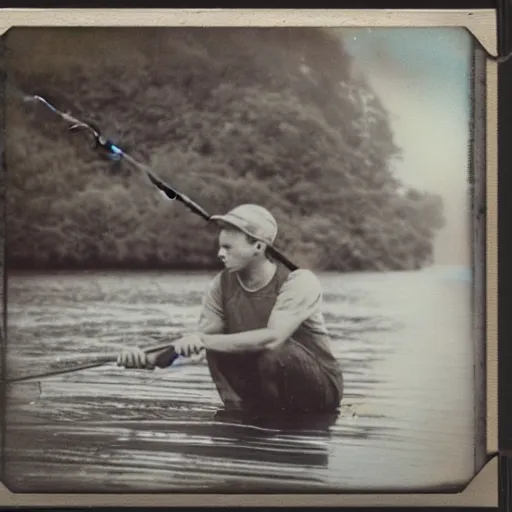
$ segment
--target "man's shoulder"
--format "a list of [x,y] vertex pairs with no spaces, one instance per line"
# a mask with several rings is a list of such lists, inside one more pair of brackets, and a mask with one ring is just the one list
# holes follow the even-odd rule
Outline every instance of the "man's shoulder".
[[210,291],[220,289],[222,282],[223,276],[222,278],[223,274],[224,271],[220,271],[213,275],[213,276],[209,282],[209,284],[208,288]]
[[304,291],[310,291],[312,294],[322,289],[320,281],[314,272],[308,269],[304,269],[300,268],[289,273],[284,283],[283,282],[283,287],[300,289]]
[[224,285],[228,284],[228,281],[233,279],[234,275],[225,269],[224,269],[214,274],[214,275],[210,282],[210,289],[216,289],[220,290]]

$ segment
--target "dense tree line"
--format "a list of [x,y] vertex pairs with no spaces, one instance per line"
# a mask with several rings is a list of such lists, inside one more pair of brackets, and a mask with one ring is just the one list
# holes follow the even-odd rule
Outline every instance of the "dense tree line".
[[[7,65],[10,78],[27,91],[43,94],[58,106],[95,123],[134,157],[150,165],[154,172],[213,213],[222,212],[242,202],[256,202],[271,209],[280,224],[278,246],[298,264],[325,270],[403,269],[418,268],[432,261],[434,235],[443,225],[441,198],[405,188],[391,173],[391,160],[399,156],[386,111],[366,81],[352,71],[352,61],[339,38],[319,29],[211,29],[116,30],[58,29],[16,29],[7,33]],[[8,236],[8,258],[11,266],[49,268],[75,267],[210,268],[216,265],[216,230],[180,205],[164,201],[142,176],[125,164],[101,159],[83,134],[68,134],[64,124],[42,106],[19,101],[8,88],[6,148]]]

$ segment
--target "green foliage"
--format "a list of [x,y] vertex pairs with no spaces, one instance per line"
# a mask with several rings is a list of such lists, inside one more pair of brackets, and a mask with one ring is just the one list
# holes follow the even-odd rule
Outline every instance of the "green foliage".
[[[231,29],[115,30],[60,29],[56,30],[16,29],[7,35],[9,76],[26,90],[44,94],[59,107],[92,121],[134,157],[148,163],[156,174],[215,214],[247,201],[271,208],[280,225],[278,245],[297,264],[324,270],[402,269],[417,268],[431,262],[434,236],[444,223],[440,198],[404,189],[390,171],[390,161],[401,154],[395,145],[385,109],[367,83],[351,74],[351,57],[345,53],[341,42],[326,31],[315,29]],[[8,174],[8,256],[11,267],[125,267],[210,268],[216,266],[216,230],[180,205],[164,201],[154,188],[126,164],[101,160],[82,135],[69,135],[63,123],[41,106],[29,106],[11,97],[7,110],[6,159]]]

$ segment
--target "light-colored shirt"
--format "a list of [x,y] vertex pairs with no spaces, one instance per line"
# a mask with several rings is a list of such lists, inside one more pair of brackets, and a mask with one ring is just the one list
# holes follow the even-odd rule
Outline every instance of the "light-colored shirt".
[[[283,356],[285,360],[291,361],[299,367],[288,373],[300,378],[311,378],[314,373],[313,381],[322,383],[327,387],[315,391],[335,389],[337,394],[341,396],[343,385],[341,368],[331,351],[330,340],[321,310],[322,304],[322,290],[319,280],[310,270],[301,269],[291,272],[283,266],[277,266],[274,276],[264,285],[255,290],[247,290],[237,275],[224,271],[214,277],[204,296],[203,302],[202,319],[216,316],[215,329],[226,334],[231,334],[265,328],[273,316],[283,322],[287,315],[300,325],[282,347],[285,354],[292,357]],[[262,389],[258,353],[252,352],[222,353],[208,350],[206,355],[211,374],[224,403],[238,404],[244,402],[250,402],[260,396]],[[288,382],[287,386],[301,388],[298,383]],[[280,351],[275,354],[278,361]]]
[[[317,348],[322,352],[330,352],[329,341],[329,334],[326,327],[323,314],[321,310],[323,293],[321,285],[314,273],[306,269],[299,269],[289,273],[278,290],[268,321],[275,312],[279,312],[279,316],[287,315],[295,319],[300,319],[301,325],[293,336],[306,350],[318,355]],[[220,321],[225,322],[224,305],[224,299],[229,299],[222,296],[221,273],[218,273],[212,280],[203,298],[203,308],[214,314]],[[254,296],[255,309],[257,307],[258,297],[267,284],[256,290],[248,290],[238,278],[237,280],[246,297]],[[248,314],[240,320],[243,324],[245,318],[247,324],[245,329],[238,330],[250,330],[254,328],[252,316]]]

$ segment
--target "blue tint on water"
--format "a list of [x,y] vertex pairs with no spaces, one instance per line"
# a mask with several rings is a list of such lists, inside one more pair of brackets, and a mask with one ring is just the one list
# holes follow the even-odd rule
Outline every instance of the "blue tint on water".
[[459,266],[441,266],[436,268],[435,271],[443,280],[447,280],[468,282],[472,282],[473,278],[472,271],[471,267]]

